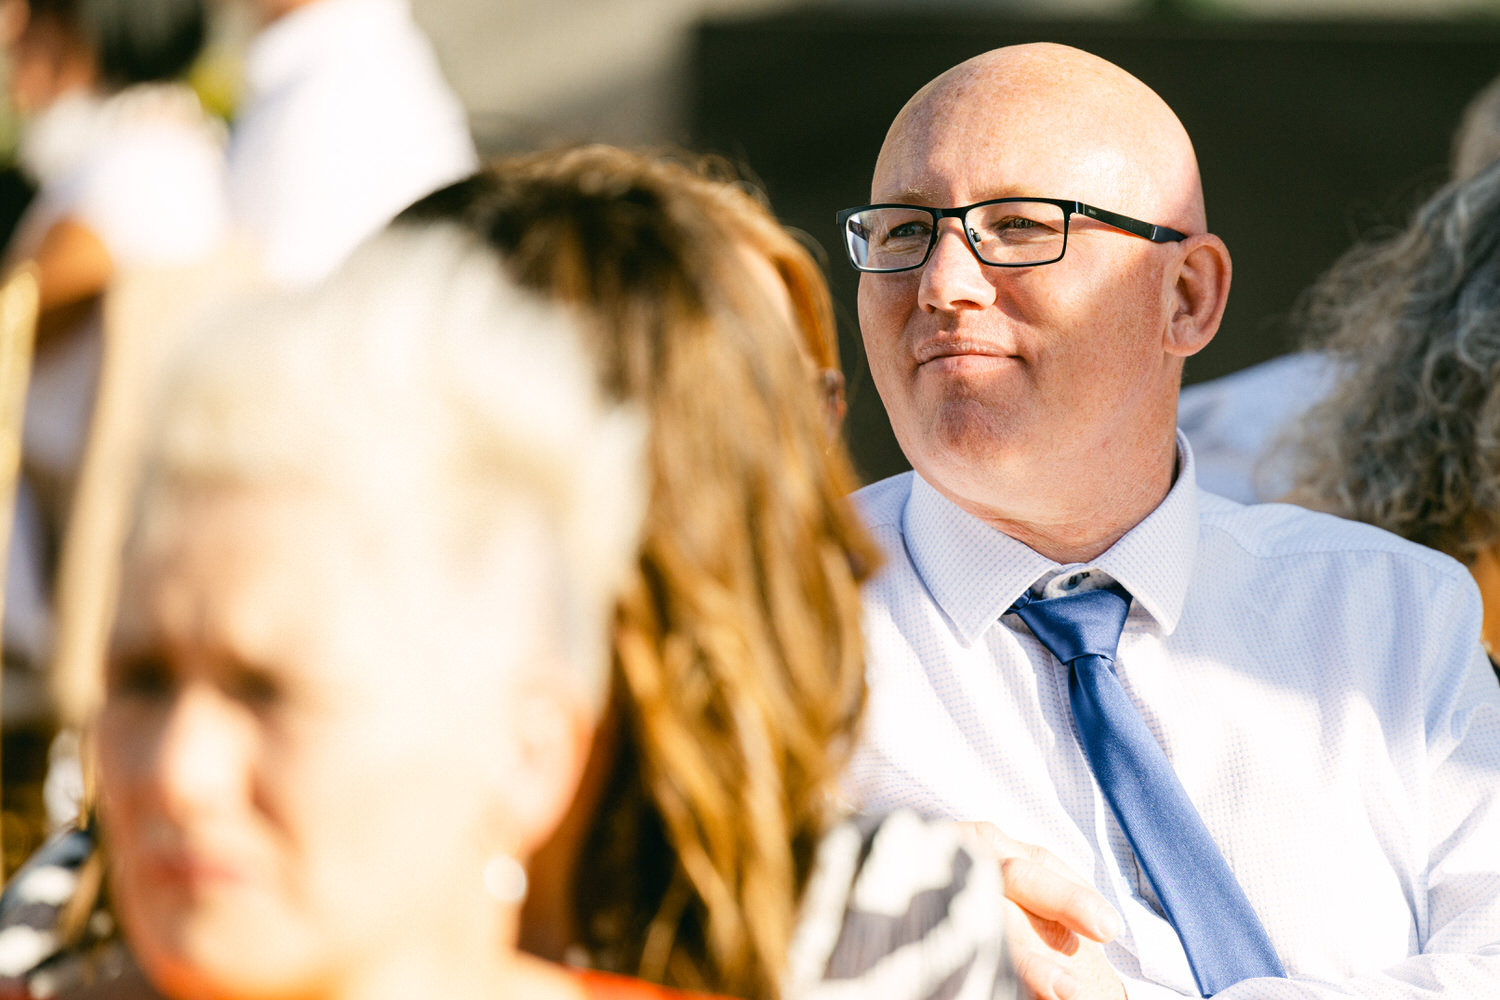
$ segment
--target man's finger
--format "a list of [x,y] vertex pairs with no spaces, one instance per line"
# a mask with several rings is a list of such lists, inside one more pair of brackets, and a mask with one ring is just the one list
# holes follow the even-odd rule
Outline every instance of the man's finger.
[[982,845],[1000,860],[1005,896],[1030,913],[1099,942],[1111,941],[1120,931],[1120,918],[1104,898],[1051,852],[1042,847],[1015,840],[990,822],[968,821],[956,824],[970,839]]
[[1078,934],[1059,922],[1043,918],[1017,907],[1028,922],[1037,940],[1048,949],[1061,955],[1072,956],[1076,954],[1082,943],[1082,939]]
[[1052,921],[1088,938],[1102,943],[1113,939],[1120,929],[1119,916],[1097,892],[1058,873],[1042,862],[1029,857],[1014,856],[1001,860],[1001,869],[1005,896],[1031,914],[1048,921]]
[[1025,995],[1040,1000],[1124,1000],[1123,987],[1105,959],[1099,945],[1086,941],[1056,922],[1043,920],[1009,901],[1005,902],[1005,929],[1007,948],[1016,977],[1026,990]]
[[1031,953],[1013,960],[1014,971],[1023,988],[1028,992],[1024,994],[1037,1000],[1072,1000],[1078,995],[1080,984],[1077,978],[1060,965],[1039,953]]

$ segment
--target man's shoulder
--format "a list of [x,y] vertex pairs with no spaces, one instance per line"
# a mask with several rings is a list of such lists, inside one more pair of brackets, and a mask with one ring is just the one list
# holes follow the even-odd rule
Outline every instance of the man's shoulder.
[[868,529],[877,534],[884,528],[900,529],[904,509],[911,492],[914,473],[909,471],[889,477],[866,486],[852,494],[851,499]]
[[1200,518],[1205,531],[1216,533],[1254,559],[1321,557],[1332,559],[1383,556],[1425,571],[1462,580],[1470,576],[1461,564],[1444,554],[1371,525],[1285,503],[1243,504],[1204,492],[1200,496]]

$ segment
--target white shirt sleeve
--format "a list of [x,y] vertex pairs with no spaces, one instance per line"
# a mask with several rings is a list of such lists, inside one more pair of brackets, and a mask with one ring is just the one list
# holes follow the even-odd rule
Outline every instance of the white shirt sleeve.
[[191,263],[213,250],[226,231],[228,215],[222,152],[204,137],[185,129],[162,127],[139,130],[119,139],[100,151],[69,183],[77,186],[67,197],[72,206],[67,216],[91,229],[104,243],[117,267],[135,265],[173,266]]

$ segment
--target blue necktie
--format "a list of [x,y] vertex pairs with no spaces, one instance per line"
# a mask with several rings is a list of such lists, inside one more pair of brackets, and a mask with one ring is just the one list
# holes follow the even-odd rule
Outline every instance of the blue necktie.
[[1241,980],[1254,977],[1285,977],[1283,967],[1257,916],[1157,742],[1122,688],[1112,666],[1131,597],[1118,583],[1102,588],[1039,600],[1026,593],[1011,607],[1058,660],[1069,666],[1069,695],[1082,748],[1166,915],[1180,937],[1202,994],[1209,997]]

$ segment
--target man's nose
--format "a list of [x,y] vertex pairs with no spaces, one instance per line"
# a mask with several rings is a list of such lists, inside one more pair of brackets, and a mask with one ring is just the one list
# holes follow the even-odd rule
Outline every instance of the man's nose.
[[943,219],[939,224],[937,241],[923,269],[919,293],[919,306],[928,311],[955,311],[986,308],[995,302],[996,292],[989,273],[992,269],[981,263],[965,237],[960,219]]

